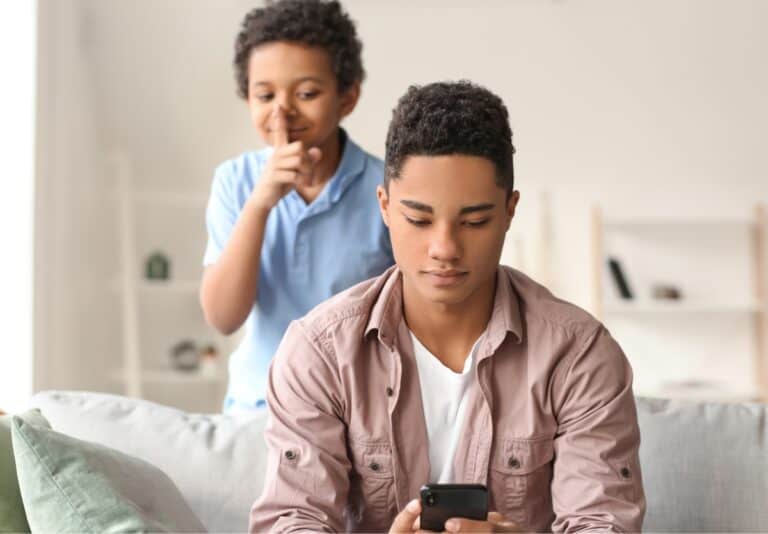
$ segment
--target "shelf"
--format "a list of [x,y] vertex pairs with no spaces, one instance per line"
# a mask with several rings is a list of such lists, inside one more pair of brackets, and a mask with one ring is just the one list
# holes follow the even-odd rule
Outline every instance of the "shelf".
[[[191,294],[196,295],[200,287],[200,281],[198,280],[139,280],[132,284],[133,289],[146,293],[163,293],[186,294]],[[118,292],[123,292],[123,286],[121,282],[114,280],[110,283],[110,290]]]
[[[130,197],[135,204],[155,204],[169,206],[181,206],[202,208],[206,208],[209,198],[207,192],[198,192],[142,189],[130,191]],[[126,193],[117,188],[113,188],[111,193],[115,198],[119,198]]]
[[157,204],[183,206],[200,207],[204,208],[207,204],[209,198],[206,194],[183,192],[181,191],[139,190],[132,193],[134,202],[148,204]]
[[695,229],[701,231],[703,227],[731,228],[736,229],[747,229],[752,227],[756,224],[752,219],[735,217],[731,218],[709,218],[705,217],[697,218],[683,218],[671,217],[655,219],[610,217],[603,220],[603,225],[606,230],[633,230],[656,229],[669,229],[670,227]]
[[[226,381],[226,374],[222,372],[215,375],[211,375],[203,374],[199,371],[179,371],[171,369],[156,369],[146,371],[141,374],[141,382],[149,383],[198,384],[219,384]],[[127,379],[126,374],[121,370],[109,374],[111,379],[118,382],[125,382]]]
[[633,301],[635,302],[605,303],[603,310],[606,314],[645,314],[708,313],[741,313],[745,314],[752,313],[759,313],[763,307],[758,303],[695,303],[683,301],[677,302],[665,302]]

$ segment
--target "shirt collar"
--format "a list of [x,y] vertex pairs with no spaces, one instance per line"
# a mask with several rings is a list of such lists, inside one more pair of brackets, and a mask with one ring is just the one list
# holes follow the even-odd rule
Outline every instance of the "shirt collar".
[[343,128],[339,128],[340,142],[343,148],[342,153],[337,170],[328,185],[328,198],[332,203],[336,203],[351,184],[362,175],[366,161],[365,153],[355,142],[351,140],[346,132]]
[[[487,354],[492,354],[499,347],[506,337],[507,333],[511,332],[516,338],[517,343],[522,342],[523,332],[520,303],[512,283],[511,269],[500,265],[497,270],[494,303],[491,317],[486,330],[486,342],[491,349]],[[403,318],[402,291],[402,274],[397,266],[393,266],[381,276],[380,288],[377,299],[372,308],[365,331],[366,336],[372,331],[376,330],[380,341],[392,351],[398,327]]]

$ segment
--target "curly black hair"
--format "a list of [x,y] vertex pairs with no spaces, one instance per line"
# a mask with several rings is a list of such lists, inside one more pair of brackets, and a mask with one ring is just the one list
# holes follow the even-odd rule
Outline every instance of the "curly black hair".
[[266,7],[252,9],[244,18],[235,42],[234,68],[238,94],[241,98],[248,99],[248,65],[252,49],[262,44],[278,41],[286,41],[321,47],[327,51],[331,59],[332,67],[337,79],[339,92],[343,92],[358,81],[362,82],[365,76],[361,58],[362,44],[357,35],[354,23],[344,11],[338,1],[310,0],[281,0],[268,1]]
[[510,194],[514,189],[513,155],[515,151],[513,144],[507,109],[500,98],[488,90],[467,80],[455,82],[441,82],[420,86],[410,86],[394,108],[386,139],[384,184],[387,189],[391,179],[397,179],[407,158],[413,155],[435,156],[457,154],[484,157],[494,163],[497,172],[496,183]]

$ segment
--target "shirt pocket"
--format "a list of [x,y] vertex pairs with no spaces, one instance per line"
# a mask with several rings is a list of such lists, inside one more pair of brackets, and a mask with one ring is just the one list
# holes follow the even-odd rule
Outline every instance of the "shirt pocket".
[[390,521],[396,508],[394,494],[394,482],[393,463],[391,447],[388,443],[356,441],[351,440],[350,445],[353,469],[350,478],[350,497],[347,512],[354,525],[354,529],[367,531],[388,530]]
[[538,530],[549,528],[549,524],[539,525],[531,525],[531,521],[535,521],[543,517],[552,517],[551,489],[552,471],[552,463],[554,456],[554,447],[552,439],[548,438],[531,440],[532,439],[506,438],[501,441],[492,457],[490,475],[491,504],[492,509],[499,512],[508,519],[526,527],[532,527]]

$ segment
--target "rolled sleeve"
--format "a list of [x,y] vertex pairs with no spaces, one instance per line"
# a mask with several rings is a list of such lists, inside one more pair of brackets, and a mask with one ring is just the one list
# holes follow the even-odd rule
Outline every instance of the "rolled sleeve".
[[300,322],[293,322],[286,333],[270,369],[267,395],[269,414],[265,435],[268,451],[267,469],[264,489],[260,499],[251,507],[250,532],[343,531],[345,527],[343,512],[347,503],[351,465],[346,448],[346,432],[342,417],[343,404],[339,397],[339,379],[333,359],[322,351],[319,343],[310,339]]
[[557,414],[558,428],[555,440],[555,460],[552,487],[553,507],[556,518],[552,526],[553,532],[604,531],[640,532],[645,511],[645,503],[639,459],[640,436],[632,387],[632,371],[624,353],[602,325],[590,335],[580,350],[562,364],[563,368],[553,389],[553,401]]

